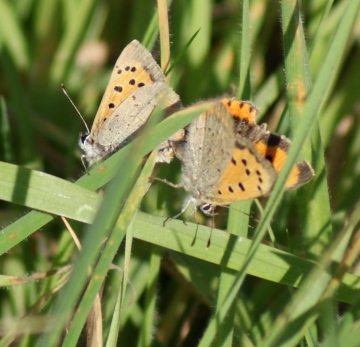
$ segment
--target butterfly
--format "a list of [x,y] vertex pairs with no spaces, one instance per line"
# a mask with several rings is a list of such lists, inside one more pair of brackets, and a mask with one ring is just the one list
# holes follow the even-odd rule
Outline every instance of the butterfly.
[[[159,103],[171,113],[178,109],[181,104],[179,96],[175,93],[167,83],[163,72],[152,56],[150,52],[136,40],[132,40],[124,49],[116,62],[92,126],[90,133],[80,136],[79,145],[84,152],[83,157],[90,166],[99,161],[103,160],[125,145],[134,138],[147,121],[154,109]],[[171,146],[166,142],[160,145],[158,160],[168,162],[173,158]]]
[[[290,142],[286,137],[270,133],[264,125],[259,126],[255,122],[258,109],[249,102],[224,99],[220,102],[217,102],[186,127],[184,137],[179,141],[172,141],[172,146],[176,157],[181,161],[183,174],[182,185],[191,195],[184,208],[191,203],[197,206],[206,214],[212,214],[216,205],[227,205],[235,202],[253,199],[269,194],[285,161]],[[286,189],[296,188],[308,182],[315,175],[309,163],[305,162],[296,163],[286,183]]]

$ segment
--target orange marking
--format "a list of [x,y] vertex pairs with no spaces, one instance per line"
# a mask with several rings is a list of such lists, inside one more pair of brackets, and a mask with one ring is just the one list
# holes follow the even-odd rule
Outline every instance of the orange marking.
[[258,111],[256,107],[249,102],[245,101],[231,100],[232,99],[223,98],[221,101],[233,118],[236,118],[240,120],[245,120],[249,122],[249,124],[256,124],[255,122]]
[[12,233],[8,235],[7,240],[11,241],[17,238],[17,233]]
[[[259,154],[265,158],[267,158],[272,164],[276,172],[279,173],[284,165],[287,157],[287,152],[278,147],[272,146],[268,146],[263,142],[260,141],[253,146]],[[300,172],[296,164],[292,169],[288,178],[286,182],[285,187],[288,189],[298,184],[299,180],[299,176]],[[269,160],[269,156],[271,156],[273,160]]]
[[[154,83],[151,78],[151,76],[144,68],[141,63],[134,63],[127,65],[131,68],[125,71],[126,66],[115,65],[112,75],[116,78],[110,80],[100,104],[98,113],[95,118],[93,126],[94,129],[99,129],[104,119],[109,117],[114,111],[125,99],[139,88],[139,83],[146,85],[151,85]],[[122,87],[122,92],[117,92],[113,89],[117,86]],[[109,108],[109,104],[113,103],[114,107]],[[117,73],[118,70],[122,70],[120,74]],[[135,67],[135,71],[131,70]]]

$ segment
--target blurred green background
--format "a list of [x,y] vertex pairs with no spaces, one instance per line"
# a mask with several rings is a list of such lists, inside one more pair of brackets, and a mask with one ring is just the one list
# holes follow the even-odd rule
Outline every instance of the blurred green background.
[[[0,90],[1,102],[0,137],[0,161],[42,171],[72,182],[84,174],[78,142],[79,134],[86,131],[74,109],[61,91],[60,84],[64,83],[72,99],[90,126],[104,91],[114,63],[123,48],[133,39],[144,42],[158,61],[161,54],[157,35],[156,2],[148,0],[121,1],[69,0],[0,0]],[[287,89],[280,1],[251,0],[246,14],[250,21],[250,74],[243,70],[240,41],[244,26],[242,1],[230,0],[172,1],[169,9],[171,60],[180,57],[171,73],[171,84],[186,106],[198,101],[225,95],[239,97],[240,74],[246,74],[247,94],[260,110],[259,122],[266,121],[271,130],[292,138],[291,121],[284,111],[287,103]],[[322,144],[312,150],[314,156],[323,146],[327,170],[315,173],[327,181],[332,215],[330,221],[335,235],[343,225],[345,216],[359,201],[360,169],[360,93],[359,37],[360,21],[358,16],[352,31],[347,38],[345,51],[333,82],[318,115]],[[177,253],[164,251],[158,286],[155,290],[158,300],[154,322],[156,326],[152,341],[154,346],[196,346],[212,314],[220,269],[200,260],[195,260]],[[77,253],[63,224],[59,218],[1,257],[0,272],[5,275],[23,276],[60,267],[75,259]],[[248,276],[241,292],[236,306],[238,311],[245,312],[235,324],[238,330],[233,345],[257,345],[269,327],[262,329],[261,316],[266,314],[269,319],[279,311],[291,294],[286,286]],[[309,56],[307,81],[315,81],[349,1],[319,1],[299,1]],[[136,303],[129,303],[133,310],[123,316],[119,345],[135,346],[141,344],[137,339],[145,301],[150,244],[135,239],[132,257],[130,281],[136,293]],[[298,211],[305,203],[296,199],[296,193],[287,193],[272,223],[280,248],[291,249],[297,255],[306,256],[310,241],[303,236]],[[1,294],[1,317],[20,317],[28,313],[31,306],[48,289],[46,280],[15,287]],[[171,216],[178,213],[186,193],[155,182],[141,205],[142,210],[154,215]],[[108,335],[120,273],[111,272],[105,288],[104,313],[104,337]],[[0,226],[5,227],[24,215],[28,207],[0,201]],[[158,174],[174,182],[180,180],[180,165],[176,160],[170,165],[161,167]],[[321,340],[326,334],[320,320],[313,328],[314,341]],[[16,340],[24,346],[31,346],[38,342],[39,334]],[[226,225],[227,210],[222,210],[216,220],[218,228]],[[254,206],[250,219],[250,234],[257,223],[259,214]],[[50,298],[38,313],[50,312],[53,302]],[[71,223],[80,238],[84,227],[78,222]],[[121,247],[114,263],[122,264],[124,251]],[[189,48],[185,47],[193,35],[200,30]],[[200,214],[197,221],[206,222]]]

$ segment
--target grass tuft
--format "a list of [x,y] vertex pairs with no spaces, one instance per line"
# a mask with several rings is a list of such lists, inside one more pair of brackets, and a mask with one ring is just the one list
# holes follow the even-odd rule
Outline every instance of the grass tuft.
[[[91,0],[77,1],[28,1],[15,3],[5,0],[0,3],[0,90],[0,223],[0,285],[5,288],[0,299],[0,346],[76,345],[147,346],[287,346],[324,345],[357,346],[360,332],[358,258],[360,247],[358,228],[360,220],[359,199],[360,129],[358,125],[359,51],[357,39],[359,0],[305,2],[291,1],[270,2],[262,0],[244,1],[152,1],[144,0],[108,2]],[[286,163],[269,197],[255,204],[250,201],[219,210],[213,224],[199,213],[185,224],[180,220],[163,221],[180,210],[187,193],[148,179],[154,175],[179,183],[181,171],[177,159],[168,165],[156,165],[154,149],[172,134],[188,124],[212,104],[196,102],[224,95],[253,101],[260,110],[258,122],[266,121],[270,129],[291,138],[292,142]],[[154,121],[133,141],[103,162],[84,172],[77,143],[84,126],[58,87],[63,82],[87,121],[91,124],[114,63],[123,48],[133,39],[138,39],[148,48],[168,75],[170,83],[186,107],[158,123]],[[315,169],[316,178],[296,192],[283,192],[285,182],[293,163],[307,159]],[[76,247],[74,239],[79,239],[81,250]]]

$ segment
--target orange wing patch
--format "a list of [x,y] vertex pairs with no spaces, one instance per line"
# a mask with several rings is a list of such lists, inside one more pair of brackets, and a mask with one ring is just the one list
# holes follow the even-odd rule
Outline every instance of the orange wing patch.
[[[285,163],[287,157],[287,153],[290,147],[290,141],[285,137],[270,133],[267,133],[262,136],[261,140],[254,145],[255,150],[263,157],[267,159],[273,166],[276,172],[279,173],[283,167]],[[298,163],[293,167],[287,180],[285,186],[286,189],[294,189],[299,187],[311,180],[314,176],[314,172],[311,166],[308,162],[304,161]]]
[[226,98],[223,98],[221,101],[233,118],[239,120],[248,122],[248,124],[256,124],[256,118],[259,112],[257,108],[252,103],[248,101],[244,101],[234,100]]
[[146,85],[150,85],[154,83],[151,76],[141,63],[134,63],[123,66],[116,64],[114,68],[109,82],[99,107],[99,113],[94,120],[93,129],[99,129],[104,119],[109,117],[120,104],[130,95],[138,89]]
[[254,199],[268,194],[271,190],[277,176],[275,171],[270,162],[260,157],[258,153],[251,148],[247,142],[243,141],[237,141],[233,153],[231,160],[221,179],[217,188],[213,193],[216,203],[224,205],[239,201]]

